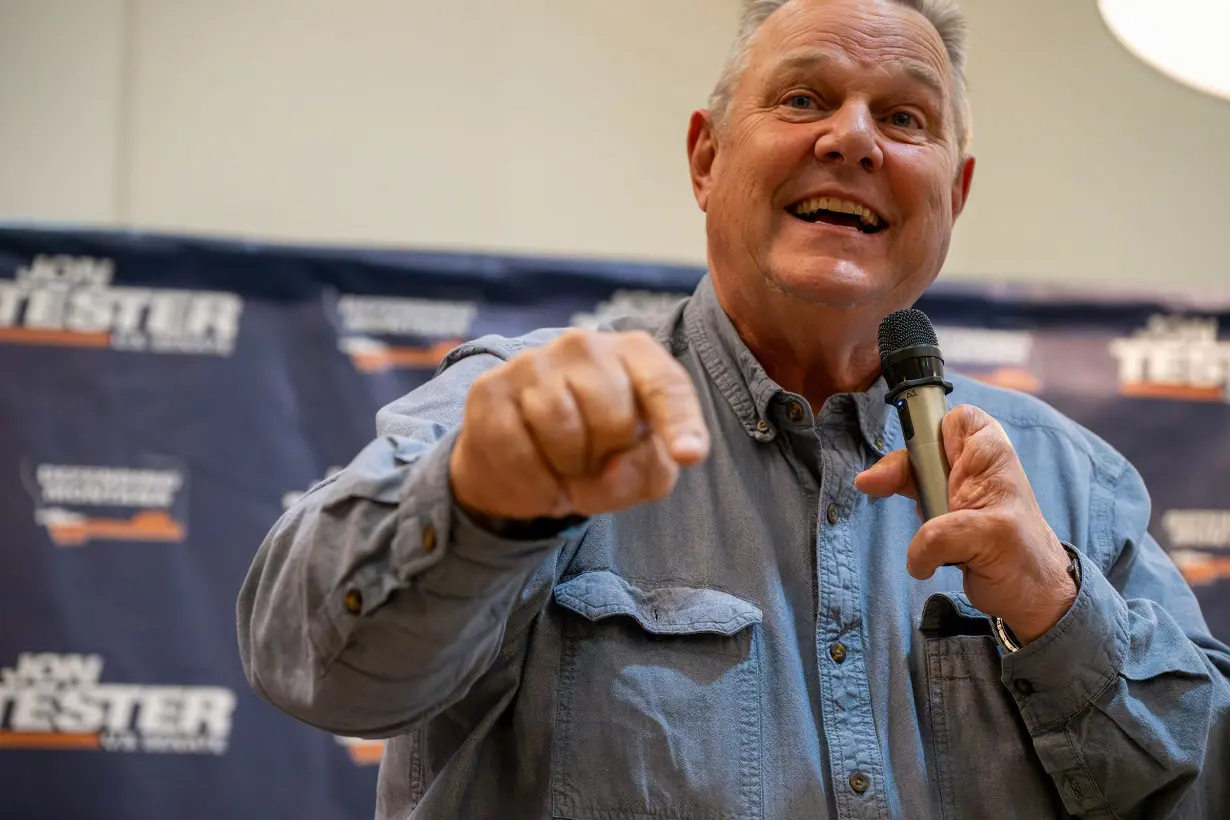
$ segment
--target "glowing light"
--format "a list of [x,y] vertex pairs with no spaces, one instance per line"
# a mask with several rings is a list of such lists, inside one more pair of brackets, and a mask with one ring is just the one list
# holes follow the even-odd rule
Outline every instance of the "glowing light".
[[1172,79],[1207,93],[1230,100],[1230,0],[1098,0],[1099,9],[1111,33],[1135,56]]

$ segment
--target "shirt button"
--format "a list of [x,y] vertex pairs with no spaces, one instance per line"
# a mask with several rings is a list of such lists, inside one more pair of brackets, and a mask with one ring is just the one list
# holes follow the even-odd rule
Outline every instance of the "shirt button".
[[437,538],[436,531],[433,524],[429,523],[422,530],[421,541],[424,551],[429,553],[433,551],[437,544]]
[[360,591],[352,588],[345,594],[344,603],[346,610],[352,614],[359,614],[362,609],[363,599]]
[[836,642],[830,646],[830,655],[833,661],[839,664],[843,663],[847,654],[847,648],[840,642]]
[[868,776],[862,772],[856,771],[849,776],[849,784],[854,792],[861,795],[866,792],[870,785],[870,780]]
[[1035,693],[1034,685],[1028,680],[1024,679],[1016,679],[1013,685],[1018,694],[1024,697],[1027,697]]
[[839,515],[837,507],[833,504],[829,504],[827,511],[827,520],[830,525],[836,525],[839,520]]
[[884,449],[885,445],[884,439],[881,437],[877,437],[874,442],[875,448],[881,451]]
[[792,401],[788,404],[787,411],[787,416],[790,422],[795,423],[799,423],[803,421],[805,413],[802,405],[797,401]]

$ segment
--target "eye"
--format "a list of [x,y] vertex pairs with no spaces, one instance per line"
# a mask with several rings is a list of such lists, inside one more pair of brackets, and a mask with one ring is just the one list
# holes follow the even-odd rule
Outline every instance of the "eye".
[[908,129],[919,128],[920,124],[914,115],[905,111],[897,111],[889,116],[889,121],[893,126]]
[[814,106],[815,100],[811,95],[800,93],[791,95],[786,101],[786,105],[792,109],[801,110],[811,110]]

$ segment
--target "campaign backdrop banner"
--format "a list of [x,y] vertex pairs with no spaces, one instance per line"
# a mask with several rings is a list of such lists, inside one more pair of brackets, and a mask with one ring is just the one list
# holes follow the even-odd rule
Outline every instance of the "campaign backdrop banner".
[[[255,697],[244,681],[236,647],[235,597],[254,552],[277,517],[309,486],[345,465],[373,436],[376,410],[430,378],[445,352],[464,340],[490,333],[518,335],[540,327],[589,326],[630,311],[666,314],[704,273],[697,268],[440,253],[308,248],[133,233],[0,227],[0,579],[0,817],[27,820],[219,820],[223,818],[371,818],[382,744],[332,736],[299,723]],[[918,305],[933,317],[950,370],[1038,396],[1112,443],[1140,469],[1154,497],[1152,529],[1194,589],[1216,636],[1230,641],[1230,383],[1230,304],[1203,299],[940,285]]]

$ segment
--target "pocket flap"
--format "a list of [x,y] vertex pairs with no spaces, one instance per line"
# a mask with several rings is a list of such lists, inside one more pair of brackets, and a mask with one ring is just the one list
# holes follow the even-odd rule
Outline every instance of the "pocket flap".
[[619,615],[630,616],[647,632],[664,635],[707,633],[732,636],[748,626],[762,622],[763,614],[758,607],[740,598],[716,589],[675,586],[646,590],[633,586],[611,571],[592,571],[559,584],[554,589],[555,600],[562,606],[592,621]]

